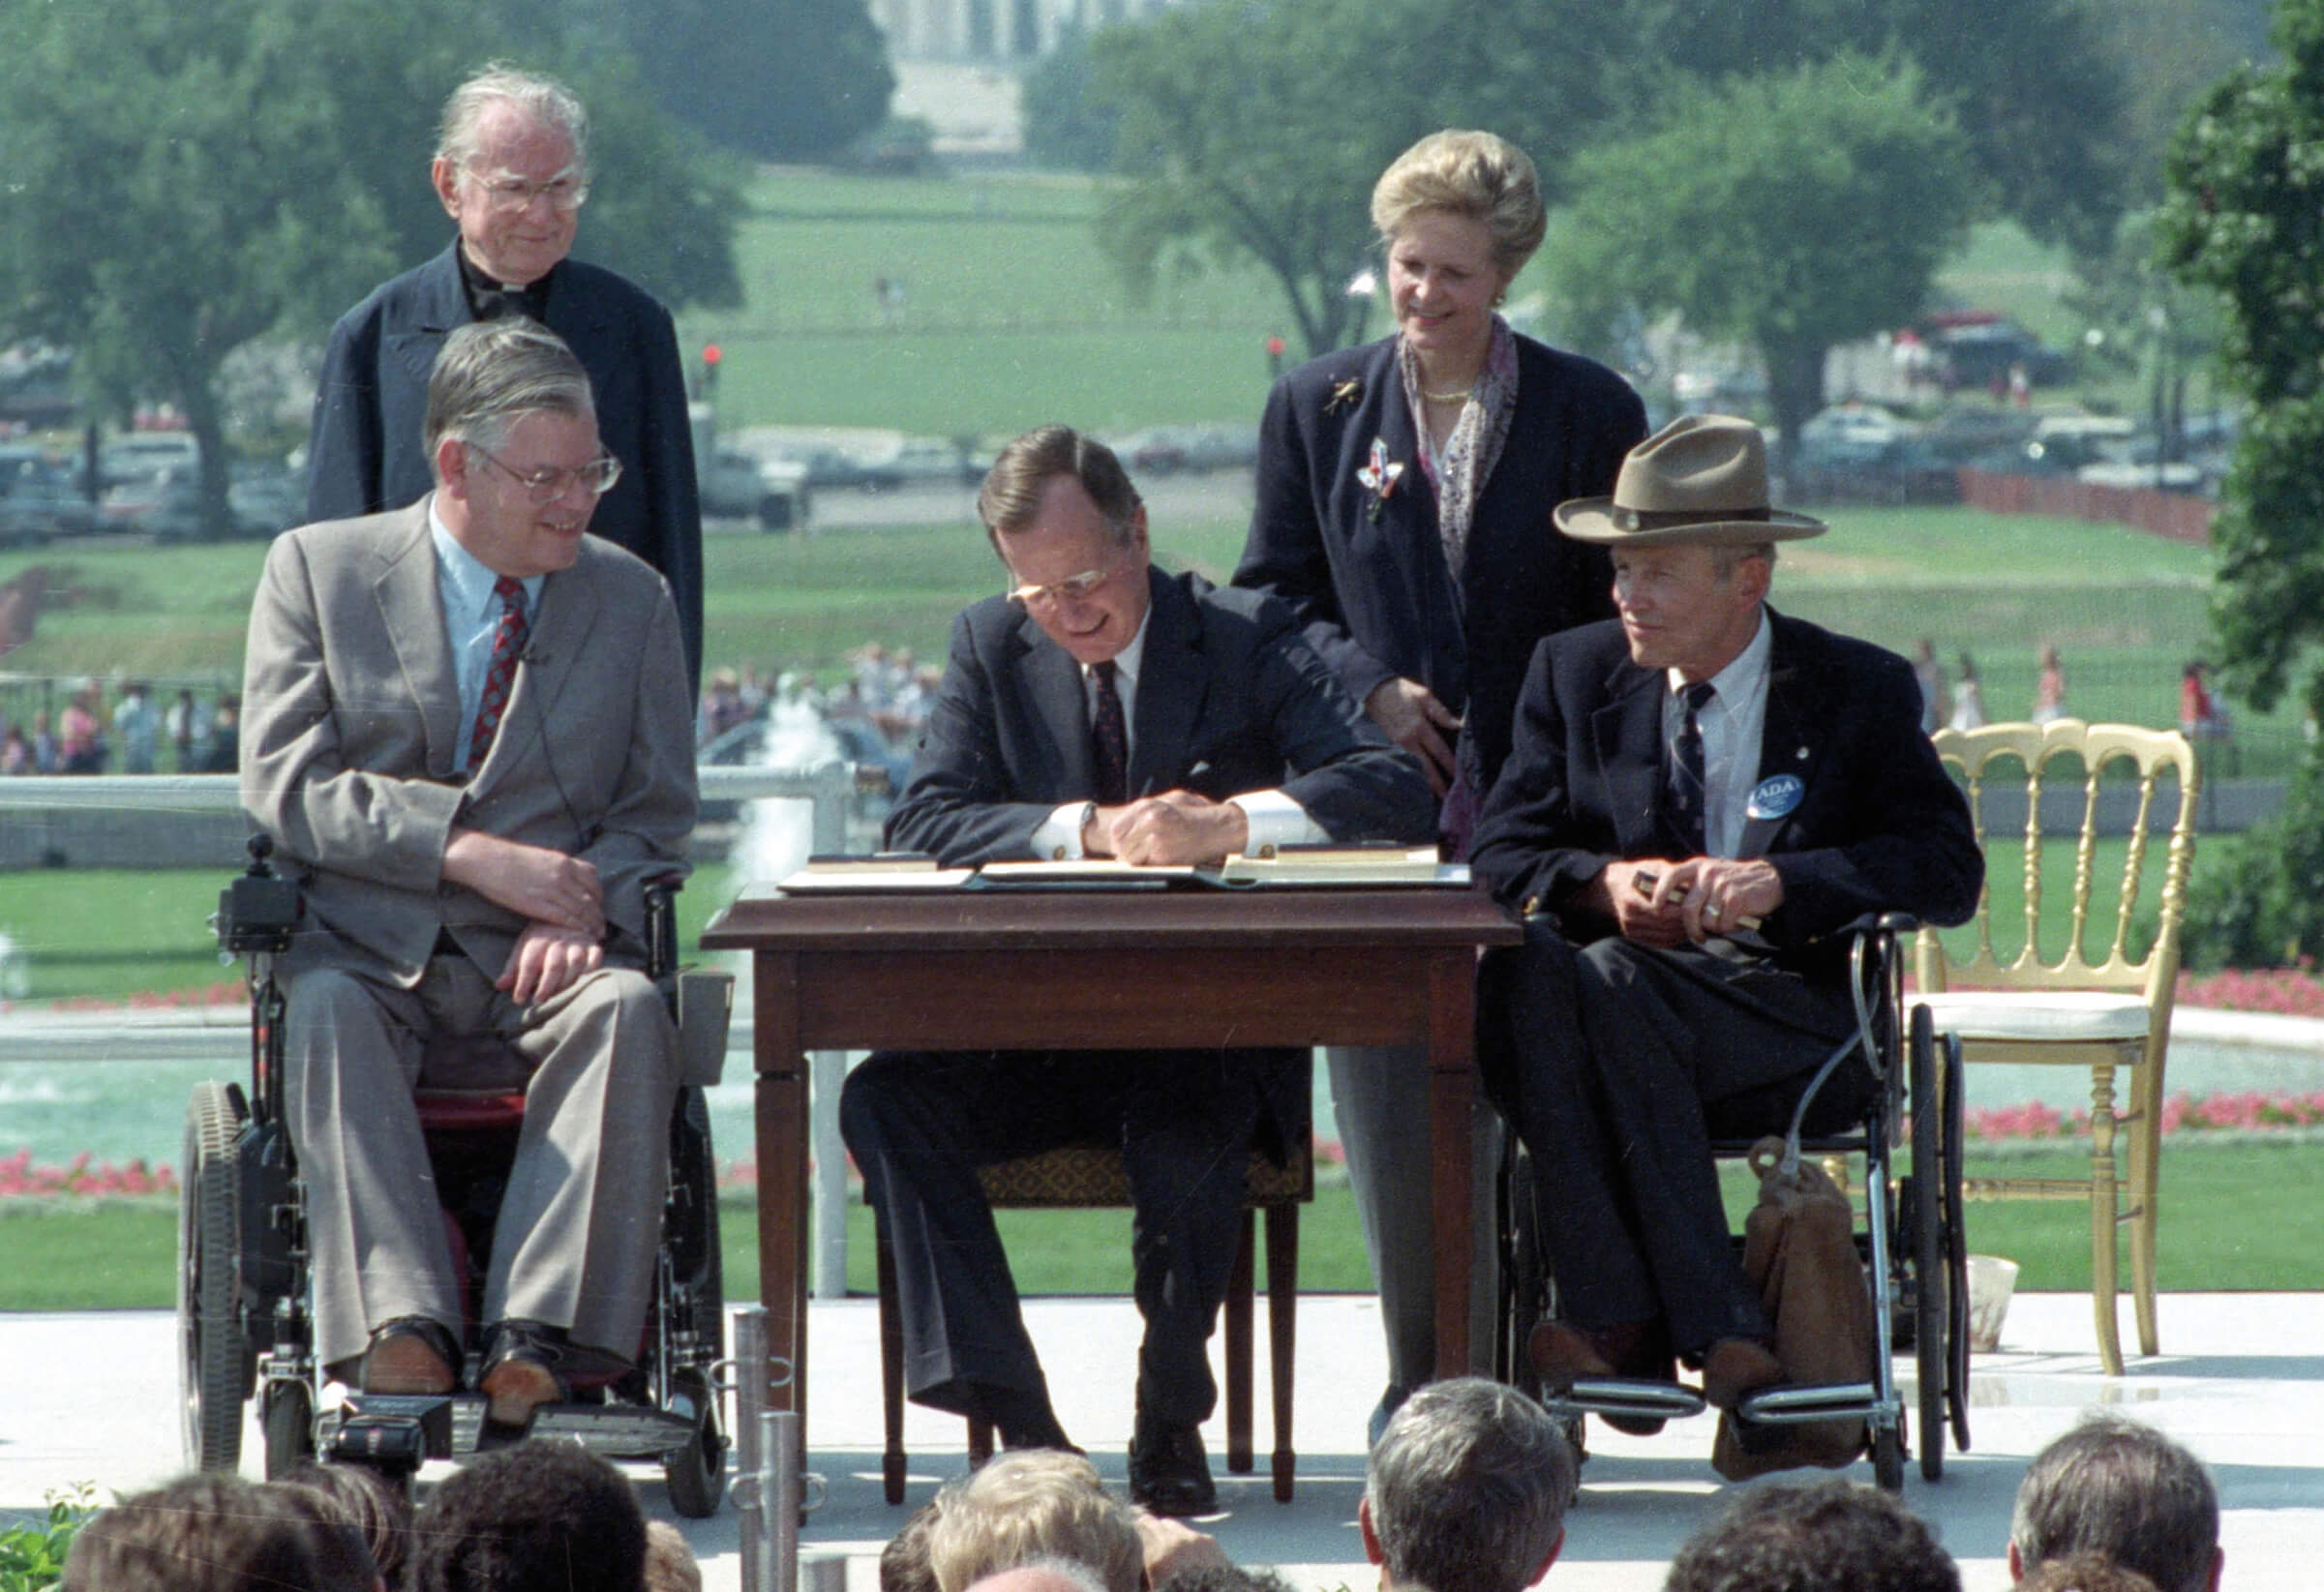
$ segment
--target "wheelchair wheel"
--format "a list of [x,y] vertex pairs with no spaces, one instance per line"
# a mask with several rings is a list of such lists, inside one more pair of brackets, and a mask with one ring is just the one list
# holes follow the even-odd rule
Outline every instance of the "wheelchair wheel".
[[185,1129],[177,1265],[177,1303],[183,1450],[188,1460],[202,1471],[231,1473],[239,1467],[244,1403],[250,1391],[252,1360],[240,1318],[239,1197],[235,1142],[247,1110],[239,1092],[225,1083],[206,1081],[196,1087],[189,1104]]
[[1947,1400],[1956,1453],[1970,1452],[1970,1302],[1968,1286],[1965,1212],[1965,1141],[1964,1061],[1959,1037],[1947,1034],[1941,1050],[1946,1109],[1943,1208],[1946,1231],[1945,1250],[1949,1296],[1947,1323]]
[[272,1482],[316,1457],[312,1392],[305,1382],[292,1380],[270,1381],[263,1393],[261,1423],[264,1445],[265,1476]]
[[1940,1086],[1931,1014],[1925,1006],[1913,1007],[1908,1041],[1908,1097],[1911,1103],[1913,1170],[1908,1192],[1916,1306],[1915,1344],[1918,1397],[1920,1469],[1925,1479],[1936,1482],[1942,1473],[1952,1364],[1947,1349],[1952,1300],[1957,1295],[1947,1254],[1945,1208],[1948,1172],[1944,1124],[1954,1103]]
[[1876,1484],[1882,1490],[1893,1494],[1901,1492],[1904,1474],[1904,1439],[1900,1427],[1883,1427],[1874,1429],[1872,1449]]
[[681,1517],[704,1519],[717,1514],[724,1492],[726,1444],[718,1427],[716,1397],[705,1376],[690,1368],[673,1377],[673,1409],[691,1404],[695,1427],[691,1439],[664,1457],[665,1478],[672,1506]]
[[1533,1327],[1543,1319],[1547,1308],[1548,1272],[1542,1250],[1533,1161],[1511,1134],[1500,1184],[1501,1302],[1501,1338],[1495,1359],[1502,1381],[1536,1399],[1542,1392],[1529,1361],[1528,1346]]

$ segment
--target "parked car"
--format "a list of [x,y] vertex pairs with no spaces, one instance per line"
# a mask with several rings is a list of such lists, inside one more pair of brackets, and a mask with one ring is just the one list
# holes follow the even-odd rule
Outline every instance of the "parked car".
[[0,546],[34,546],[55,537],[84,535],[95,527],[96,514],[86,496],[73,482],[72,473],[36,451],[12,449],[0,453]]
[[853,489],[872,493],[895,490],[903,484],[904,478],[901,472],[885,464],[871,464],[838,449],[819,449],[806,456],[804,484],[811,491]]
[[761,461],[737,448],[717,448],[697,455],[702,511],[708,517],[755,518],[766,532],[774,533],[805,527],[811,499],[806,486],[807,466],[792,460]]

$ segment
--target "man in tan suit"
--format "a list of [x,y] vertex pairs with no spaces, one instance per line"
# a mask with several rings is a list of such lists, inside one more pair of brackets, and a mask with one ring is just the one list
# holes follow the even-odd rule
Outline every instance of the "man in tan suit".
[[303,874],[307,919],[285,962],[290,1126],[308,1189],[317,1357],[334,1374],[377,1393],[449,1392],[463,1366],[461,1300],[411,1098],[430,1036],[488,1035],[505,1039],[526,1065],[527,1118],[491,1247],[480,1381],[496,1423],[521,1427],[537,1405],[563,1396],[569,1374],[634,1357],[653,1270],[678,1068],[676,1032],[643,967],[645,881],[679,869],[697,808],[689,705],[676,612],[665,581],[643,562],[584,531],[621,465],[601,450],[587,373],[553,331],[517,316],[455,331],[433,368],[424,432],[437,490],[408,509],[299,528],[274,543],[253,608],[247,653],[241,772],[243,805]]

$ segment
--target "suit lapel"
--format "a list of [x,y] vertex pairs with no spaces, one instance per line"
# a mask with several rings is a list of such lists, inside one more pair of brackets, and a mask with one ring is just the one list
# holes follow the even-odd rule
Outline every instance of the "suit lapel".
[[1198,616],[1181,586],[1156,571],[1148,570],[1151,606],[1132,717],[1132,750],[1129,774],[1130,794],[1134,797],[1167,790],[1187,782],[1193,730],[1203,706],[1208,676],[1203,666]]
[[1656,824],[1657,788],[1661,771],[1662,675],[1636,667],[1625,659],[1616,664],[1607,685],[1608,702],[1592,715],[1592,734],[1619,855],[1633,857],[1657,854],[1662,846]]
[[1024,654],[1018,672],[1028,705],[1048,733],[1058,754],[1058,800],[1094,796],[1097,783],[1087,704],[1079,667],[1070,654],[1048,639],[1029,615],[1021,620],[1017,636]]
[[428,517],[430,497],[404,511],[405,526],[381,552],[382,570],[373,584],[382,621],[406,681],[420,710],[425,736],[425,766],[432,778],[450,778],[461,733],[459,693],[442,612]]
[[[1800,649],[1787,621],[1770,610],[1771,641],[1767,691],[1756,791],[1779,776],[1792,775],[1805,783],[1813,780],[1823,747],[1823,729],[1829,721],[1822,676],[1800,655]],[[1764,856],[1802,801],[1793,801],[1782,813],[1771,816],[1748,816],[1738,841],[1737,855],[1744,857]]]
[[387,333],[388,352],[404,366],[410,377],[424,389],[443,340],[452,331],[473,319],[462,282],[455,243],[433,260],[418,275],[411,301],[408,327]]

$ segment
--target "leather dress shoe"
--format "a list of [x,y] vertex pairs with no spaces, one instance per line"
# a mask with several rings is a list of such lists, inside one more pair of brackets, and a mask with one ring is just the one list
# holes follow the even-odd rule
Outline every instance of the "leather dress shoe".
[[1703,1386],[1705,1401],[1722,1410],[1732,1411],[1746,1396],[1786,1380],[1784,1368],[1770,1347],[1755,1338],[1719,1339],[1703,1357]]
[[431,1318],[414,1316],[394,1319],[376,1329],[361,1362],[358,1380],[364,1392],[390,1395],[430,1395],[449,1393],[457,1386],[461,1350],[449,1330]]
[[[1586,1328],[1554,1319],[1539,1322],[1528,1341],[1528,1360],[1546,1392],[1562,1393],[1579,1381],[1617,1379],[1675,1382],[1675,1363],[1657,1320],[1616,1323],[1603,1328]],[[1629,1435],[1652,1436],[1667,1424],[1660,1417],[1600,1415],[1611,1427]]]
[[564,1368],[573,1356],[561,1331],[536,1322],[513,1320],[495,1325],[488,1331],[483,1370],[477,1387],[489,1398],[488,1419],[497,1426],[515,1427],[527,1426],[537,1406],[565,1399],[571,1395]]
[[1131,1501],[1163,1517],[1184,1517],[1207,1513],[1216,1507],[1217,1493],[1197,1426],[1151,1420],[1141,1412],[1137,1417],[1128,1461]]

